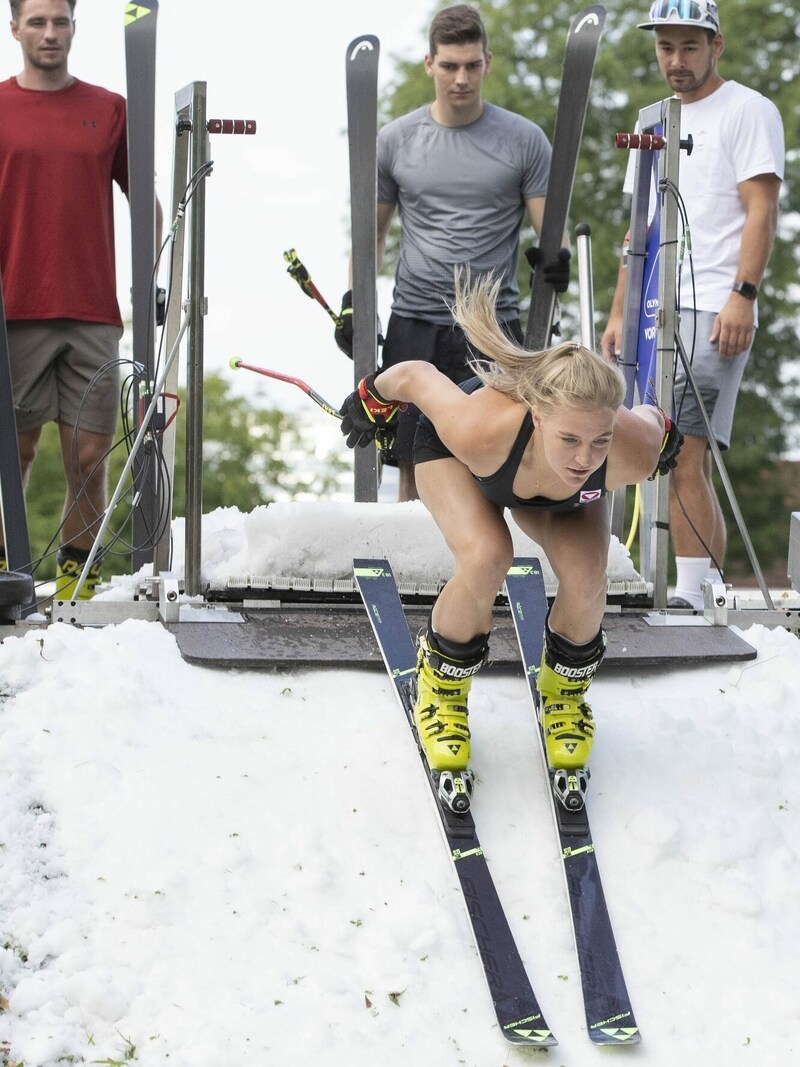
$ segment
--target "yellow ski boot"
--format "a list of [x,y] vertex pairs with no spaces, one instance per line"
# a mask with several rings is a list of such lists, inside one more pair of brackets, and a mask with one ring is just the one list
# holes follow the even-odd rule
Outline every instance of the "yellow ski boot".
[[[75,592],[89,553],[69,545],[60,545],[57,558],[56,582],[54,600],[70,601],[75,599]],[[91,599],[95,594],[97,587],[102,580],[102,558],[99,554],[93,562],[81,589],[78,599],[82,601]]]
[[573,771],[586,768],[593,743],[595,726],[591,709],[585,698],[589,686],[605,651],[606,639],[602,628],[594,639],[580,646],[551,631],[548,623],[545,629],[545,644],[537,685],[541,697],[540,720],[544,736],[547,761],[551,771]]
[[470,737],[467,701],[473,678],[486,660],[488,653],[488,634],[479,635],[468,643],[453,642],[441,637],[430,626],[419,636],[414,719],[421,747],[438,787],[440,801],[457,813],[468,811],[472,788],[472,776],[468,768],[470,756]]

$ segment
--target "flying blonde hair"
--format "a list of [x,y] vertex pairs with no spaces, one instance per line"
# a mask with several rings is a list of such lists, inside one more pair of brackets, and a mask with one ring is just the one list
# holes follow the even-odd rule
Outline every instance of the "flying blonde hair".
[[469,272],[456,269],[455,278],[455,305],[451,310],[456,323],[462,328],[472,346],[488,359],[471,358],[470,364],[475,373],[488,386],[546,415],[564,407],[595,411],[603,408],[615,410],[624,402],[626,387],[622,372],[600,355],[574,342],[567,342],[537,352],[524,349],[506,335],[498,323],[495,309],[500,282],[490,274],[471,285]]

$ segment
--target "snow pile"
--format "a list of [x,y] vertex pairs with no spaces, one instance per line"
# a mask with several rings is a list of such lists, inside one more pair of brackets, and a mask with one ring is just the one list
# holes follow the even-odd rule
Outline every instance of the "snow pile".
[[[152,1067],[350,1066],[361,1063],[522,1067],[540,1057],[508,1048],[499,1033],[413,740],[381,670],[219,671],[188,665],[161,624],[130,620],[118,626],[82,630],[59,624],[3,641],[0,653],[0,1047],[8,1063],[36,1067],[117,1062]],[[592,826],[610,910],[643,1045],[624,1054],[645,1067],[723,1063],[728,1067],[785,1067],[800,1055],[797,946],[800,942],[800,731],[794,711],[800,686],[800,641],[786,631],[753,626],[743,635],[759,656],[746,664],[600,675],[592,687],[598,730],[590,792]],[[471,707],[476,776],[475,816],[497,888],[545,1014],[561,1044],[545,1057],[552,1067],[602,1067],[609,1055],[587,1040],[563,878],[524,677],[484,671],[475,679]],[[204,543],[207,566],[221,569],[260,546],[262,516],[218,515]],[[317,560],[334,559],[332,512],[320,510],[321,520],[302,540],[318,539]],[[427,543],[390,545],[389,557],[426,558]]]
[[[452,558],[443,537],[421,501],[402,503],[317,502],[276,503],[257,508],[245,516],[231,507],[203,517],[202,577],[214,589],[225,588],[231,576],[350,579],[353,558],[388,558],[400,584],[436,585],[452,573]],[[627,550],[613,537],[609,551],[608,572],[610,581],[632,581],[638,578]],[[541,549],[509,521],[516,555],[539,555],[547,583],[556,581]],[[182,569],[184,531],[182,521],[175,524],[174,536],[176,569]]]

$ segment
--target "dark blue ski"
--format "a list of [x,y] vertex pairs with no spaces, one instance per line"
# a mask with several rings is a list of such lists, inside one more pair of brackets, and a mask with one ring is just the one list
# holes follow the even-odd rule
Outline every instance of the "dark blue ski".
[[[353,364],[355,389],[362,378],[374,372],[377,366],[377,306],[376,283],[377,188],[378,74],[380,46],[377,36],[367,35],[354,39],[348,46],[346,56],[346,86],[350,172],[351,237],[353,320]],[[379,480],[378,449],[370,447],[354,449],[354,500],[361,501],[377,501]]]
[[[544,1020],[499,898],[470,813],[457,815],[441,806],[426,762],[420,748],[420,755],[459,881],[501,1033],[508,1042],[517,1045],[548,1047],[558,1043]],[[409,686],[416,669],[416,652],[390,565],[384,560],[356,559],[354,563],[354,575],[384,660],[399,700],[416,740]]]
[[[641,1039],[629,998],[606,904],[586,806],[577,812],[567,811],[550,788],[550,793],[559,836],[569,898],[582,986],[588,1035],[597,1044],[622,1045],[638,1043]],[[547,611],[547,601],[541,570],[538,559],[514,559],[506,580],[506,590],[528,682],[538,721],[539,699],[536,681],[541,662],[544,627]],[[539,730],[543,756],[545,742]]]
[[538,245],[543,257],[534,269],[524,345],[528,350],[538,350],[551,345],[557,293],[544,280],[541,272],[544,264],[554,262],[561,248],[567,224],[585,120],[588,108],[594,67],[606,16],[606,8],[596,3],[579,12],[572,20],[566,42],[561,87],[553,137],[553,150],[541,232]]

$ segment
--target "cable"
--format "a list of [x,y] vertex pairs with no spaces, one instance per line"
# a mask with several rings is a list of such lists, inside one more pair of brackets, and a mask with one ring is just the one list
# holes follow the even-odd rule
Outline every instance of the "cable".
[[[171,525],[171,515],[165,514],[167,502],[171,500],[171,479],[169,465],[161,447],[161,435],[166,428],[166,424],[161,430],[150,434],[146,442],[155,457],[156,484],[152,484],[149,474],[150,464],[134,464],[134,480],[140,492],[144,487],[151,492],[157,503],[157,513],[160,517],[156,529],[147,531],[147,536],[135,549],[142,550],[153,548],[158,544]],[[213,161],[207,160],[189,178],[177,207],[175,217],[156,257],[151,278],[148,324],[148,344],[152,338],[153,330],[152,310],[155,302],[158,267],[167,245],[171,246],[170,250],[166,299],[164,310],[164,324],[168,319],[173,292],[174,264],[176,240],[179,224],[200,184],[210,175],[213,169]],[[163,365],[166,330],[162,328],[153,369],[153,380],[158,380]],[[145,481],[138,481],[143,468]]]
[[636,484],[634,492],[634,506],[629,534],[625,544],[625,548],[630,551],[635,539],[641,511],[641,488],[639,484]]
[[[147,372],[142,365],[126,359],[113,359],[102,365],[90,379],[81,398],[73,429],[72,448],[70,459],[75,477],[82,480],[73,486],[73,501],[41,554],[32,562],[31,573],[35,573],[44,561],[57,554],[58,549],[54,547],[67,521],[77,509],[83,524],[82,532],[89,532],[103,514],[92,505],[89,517],[82,510],[88,499],[87,484],[106,463],[116,449],[125,445],[130,457],[130,447],[137,433],[128,415],[136,401],[135,391],[138,383]],[[131,373],[120,381],[119,398],[122,432],[120,438],[105,451],[85,477],[80,469],[78,445],[82,412],[92,391],[103,376],[126,366],[131,366]],[[154,262],[150,285],[151,307],[148,317],[148,343],[154,338],[155,324],[153,314],[156,296],[158,267],[168,243],[172,246],[169,261],[169,284],[165,309],[165,322],[172,293],[175,241],[178,225],[199,185],[213,170],[213,161],[205,161],[190,178],[187,183],[174,220]],[[172,497],[165,492],[171,488],[171,475],[156,432],[150,435],[149,444],[155,451],[156,484],[148,479],[144,484],[152,490],[160,519],[156,529],[148,534],[139,548],[146,549],[156,545],[169,528],[171,517],[165,514],[165,503]],[[124,538],[124,529],[132,514],[136,502],[132,499],[130,508],[124,519],[101,550],[103,555],[114,554],[114,546],[122,544],[129,554],[135,547]],[[163,358],[166,331],[162,331],[155,365],[157,370]],[[44,598],[36,602],[37,609],[44,602]],[[139,492],[134,484],[129,492]],[[37,587],[46,583],[39,581]]]
[[[684,251],[688,262],[692,301],[690,306],[695,309],[697,304],[695,275],[691,242],[691,234],[686,207],[679,189],[675,183],[668,179],[663,179],[659,184],[660,191],[673,197],[679,212],[682,228],[680,243],[681,247],[679,262],[675,300],[676,311],[680,313],[680,296],[682,277]],[[724,579],[723,569],[697,529],[681,498],[674,474],[670,481],[670,489],[686,521],[715,568]],[[681,395],[679,401],[673,392],[673,402],[675,406],[675,420],[680,425],[680,416],[690,383],[688,373],[684,381]],[[688,364],[693,365],[697,336],[697,316],[695,311],[692,318],[691,342],[689,348]],[[673,367],[673,382],[676,375],[679,354],[684,359],[679,347],[676,343]]]

